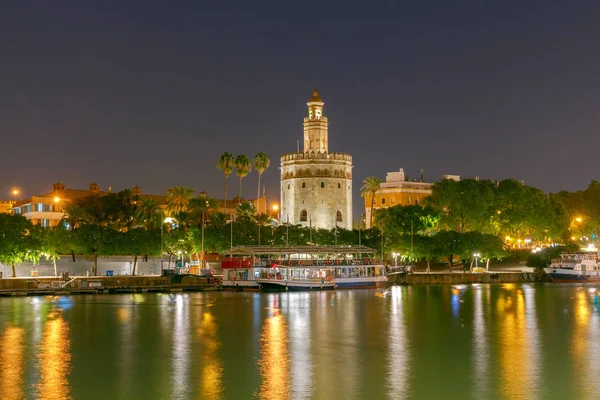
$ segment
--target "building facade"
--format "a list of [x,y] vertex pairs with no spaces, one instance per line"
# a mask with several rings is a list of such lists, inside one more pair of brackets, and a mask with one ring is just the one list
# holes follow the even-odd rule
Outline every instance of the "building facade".
[[[380,189],[375,195],[375,200],[373,206],[373,212],[376,213],[378,209],[386,208],[401,205],[408,205],[421,204],[422,200],[431,195],[433,183],[423,181],[422,177],[418,180],[413,181],[406,178],[403,168],[399,168],[401,170],[387,173],[385,182],[381,182]],[[370,229],[371,215],[371,204],[372,198],[371,194],[364,195],[365,209],[365,226]],[[460,177],[455,175],[444,175],[442,179],[447,179],[460,180]]]
[[307,102],[308,110],[308,116],[304,118],[304,136],[302,152],[290,153],[282,156],[280,165],[281,175],[281,192],[280,197],[281,207],[279,216],[280,222],[327,229],[337,228],[352,229],[352,158],[350,154],[329,152],[328,143],[328,120],[323,113],[324,104],[315,88],[312,98]]

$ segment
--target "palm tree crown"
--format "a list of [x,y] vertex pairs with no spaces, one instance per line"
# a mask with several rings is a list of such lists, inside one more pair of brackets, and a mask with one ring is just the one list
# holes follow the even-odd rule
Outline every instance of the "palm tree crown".
[[250,173],[252,166],[250,161],[246,155],[240,154],[235,159],[236,176],[237,174],[240,178],[239,193],[239,201],[241,201],[242,195],[242,179]]
[[177,213],[184,212],[188,210],[189,200],[193,198],[194,194],[193,190],[189,188],[181,186],[172,187],[167,190],[167,213]]
[[261,198],[260,197],[260,186],[261,176],[264,171],[270,166],[270,161],[265,152],[259,152],[254,158],[253,163],[254,167],[258,174],[258,190],[257,199]]
[[220,155],[217,165],[217,168],[223,172],[224,176],[224,209],[226,209],[227,195],[227,180],[228,176],[232,173],[234,165],[234,158],[232,154],[228,152],[225,152]]
[[248,220],[253,221],[255,217],[256,211],[254,207],[251,202],[244,202],[240,204],[239,204],[236,210],[239,218]]
[[366,197],[369,193],[371,196],[371,206],[370,225],[371,229],[373,227],[372,222],[373,224],[373,211],[375,199],[375,194],[380,190],[380,186],[382,182],[380,178],[372,176],[364,179],[363,181],[363,185],[361,188],[361,197]]

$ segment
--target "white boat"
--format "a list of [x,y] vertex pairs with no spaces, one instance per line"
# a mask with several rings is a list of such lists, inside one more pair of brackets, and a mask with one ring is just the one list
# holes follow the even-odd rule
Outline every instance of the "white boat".
[[227,258],[222,259],[223,275],[223,288],[254,289],[258,287],[264,290],[284,291],[297,290],[324,290],[336,288],[371,288],[384,286],[387,281],[384,266],[374,260],[374,250],[364,246],[239,246],[223,253]]
[[553,259],[549,267],[543,269],[553,282],[600,282],[600,265],[598,261],[598,253],[564,253],[557,259]]

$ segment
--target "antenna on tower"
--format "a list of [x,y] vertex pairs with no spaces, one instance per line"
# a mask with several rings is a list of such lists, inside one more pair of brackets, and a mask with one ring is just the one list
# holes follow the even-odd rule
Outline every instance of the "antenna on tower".
[[423,168],[421,168],[420,171],[420,181],[422,182],[424,181],[424,177]]

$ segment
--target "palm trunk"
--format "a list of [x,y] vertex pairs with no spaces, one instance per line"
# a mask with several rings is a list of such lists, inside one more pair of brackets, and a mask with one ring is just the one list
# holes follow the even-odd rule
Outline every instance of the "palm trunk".
[[372,229],[373,227],[373,222],[374,204],[375,200],[374,199],[374,192],[372,195],[371,207],[370,224],[369,228]]
[[224,182],[224,211],[226,210],[227,206],[227,175],[225,175]]
[[171,259],[172,255],[170,254],[169,253],[168,265],[168,269],[172,269],[170,267]]
[[97,254],[94,254],[94,271],[93,275],[96,276],[98,276],[97,267],[97,261],[98,257]]
[[56,259],[54,256],[53,258],[54,272],[54,276],[57,277],[58,277],[58,275]]
[[488,258],[486,261],[486,272],[489,272],[489,263],[490,259]]
[[16,273],[15,264],[13,263],[11,264],[12,268],[12,277],[15,278],[16,278]]
[[431,260],[427,259],[427,273],[430,273],[430,261]]
[[473,271],[473,263],[474,259],[471,259],[470,268],[469,267],[471,274]]
[[138,255],[135,255],[134,258],[134,262],[132,272],[132,276],[135,276],[136,274],[136,270]]
[[258,184],[257,201],[257,212],[259,212],[260,214],[259,205],[260,193],[260,189],[261,173],[259,173],[258,176]]
[[241,204],[242,194],[242,178],[240,175],[239,184],[239,189],[238,204]]

